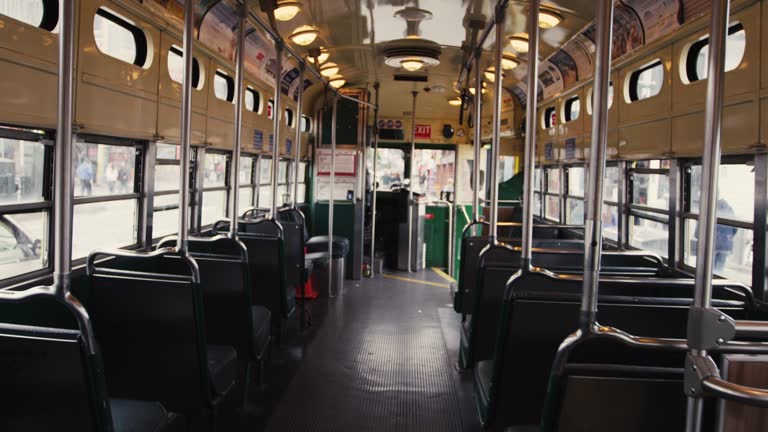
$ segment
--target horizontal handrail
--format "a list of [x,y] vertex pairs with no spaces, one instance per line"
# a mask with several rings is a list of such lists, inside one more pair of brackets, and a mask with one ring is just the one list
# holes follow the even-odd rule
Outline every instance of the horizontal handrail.
[[[86,275],[93,276],[96,272],[95,262],[97,257],[101,256],[108,257],[142,259],[153,259],[167,255],[174,255],[186,261],[190,269],[190,278],[193,283],[200,283],[200,278],[199,269],[196,263],[189,254],[181,253],[174,248],[159,248],[150,252],[137,252],[119,249],[111,250],[95,250],[88,255],[86,265]],[[147,272],[140,272],[125,270],[113,269],[109,269],[109,273],[129,273],[134,276],[143,275],[153,277],[157,276],[170,277],[175,275],[158,274]]]
[[736,322],[736,335],[746,337],[753,337],[768,338],[768,322],[764,321],[738,320]]
[[754,406],[763,407],[768,407],[768,389],[759,388],[738,384],[728,381],[716,376],[711,376],[702,380],[702,387],[710,393],[718,397],[725,399],[739,402]]

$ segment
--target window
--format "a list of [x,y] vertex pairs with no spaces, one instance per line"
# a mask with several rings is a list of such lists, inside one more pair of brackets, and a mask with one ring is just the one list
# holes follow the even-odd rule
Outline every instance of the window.
[[[387,191],[396,190],[402,187],[402,182],[405,175],[405,155],[402,149],[383,148],[379,148],[376,154],[376,174],[375,185],[377,191]],[[369,149],[367,159],[368,171],[373,175],[373,149]]]
[[566,224],[583,225],[584,221],[585,186],[586,178],[584,167],[568,167],[566,170],[567,191],[566,198]]
[[43,29],[54,33],[58,32],[59,10],[59,0],[0,0],[0,15],[5,15],[29,25]]
[[138,240],[138,212],[140,195],[137,191],[138,185],[136,181],[136,162],[140,153],[134,145],[116,145],[93,142],[76,142],[73,166],[75,178],[75,191],[73,225],[73,259],[83,258],[96,249],[125,247],[135,245]]
[[[170,49],[168,55],[167,65],[170,77],[173,81],[182,84],[184,75],[184,71],[183,50],[174,44]],[[200,65],[197,59],[193,57],[192,87],[198,90],[202,90],[204,83],[204,75]]]
[[626,82],[625,95],[626,102],[629,103],[650,98],[659,94],[663,86],[664,74],[664,69],[661,60],[654,60],[654,61],[632,72]]
[[302,132],[308,133],[312,132],[312,121],[310,117],[306,116],[301,116],[301,120],[300,127]]
[[232,103],[234,102],[235,86],[234,79],[224,72],[220,70],[217,70],[214,76],[213,84],[215,97],[221,100]]
[[162,143],[156,143],[156,160],[154,180],[154,193],[153,222],[151,236],[156,239],[178,233],[179,215],[179,191],[181,174],[180,159],[180,146]]
[[259,183],[258,206],[260,208],[271,208],[272,202],[272,189],[271,185],[272,163],[272,159],[261,155],[259,162]]
[[[708,58],[709,36],[706,36],[691,44],[688,49],[683,51],[684,61],[681,61],[681,80],[686,84],[701,80],[706,79],[708,74]],[[745,54],[746,44],[746,34],[743,26],[740,22],[730,26],[728,32],[728,36],[726,40],[725,65],[725,72],[736,69],[741,63]]]
[[[754,188],[755,180],[754,167],[745,163],[725,163],[720,166],[718,182],[717,214],[718,222],[715,233],[714,273],[718,275],[752,285],[752,255],[753,243],[755,192]],[[695,267],[698,241],[698,217],[700,213],[701,165],[691,164],[686,167],[686,181],[684,209],[684,231],[683,258],[686,265]]]
[[[587,112],[589,116],[593,114],[593,102],[594,87],[592,87],[588,90],[587,97]],[[608,109],[612,108],[614,90],[612,81],[610,80],[608,90]]]
[[602,208],[602,213],[603,233],[606,238],[611,240],[618,241],[619,195],[619,166],[606,166],[603,183],[603,195],[604,202]]
[[549,220],[560,223],[561,182],[561,172],[559,167],[551,167],[544,170],[546,180],[545,184],[546,188],[544,198],[544,217]]
[[580,100],[578,96],[575,96],[565,101],[563,108],[563,114],[564,122],[569,122],[578,119],[580,112]]
[[291,108],[287,108],[283,111],[285,111],[285,118],[286,126],[293,128],[294,126],[294,112]]
[[556,107],[549,107],[545,109],[542,120],[542,128],[547,129],[555,125],[557,121]]
[[415,153],[415,162],[416,170],[414,173],[414,192],[425,194],[428,201],[432,201],[440,199],[446,199],[446,193],[453,194],[454,188],[455,156],[456,151],[450,150],[417,149]]
[[280,159],[278,166],[278,206],[284,205],[290,201],[290,198],[288,192],[288,160]]
[[227,177],[229,158],[227,154],[211,152],[206,151],[204,156],[203,177],[202,205],[201,210],[201,225],[206,226],[226,217],[227,213],[227,193],[228,181]]
[[298,195],[296,199],[296,204],[302,204],[306,202],[306,174],[308,166],[307,162],[299,162],[298,181]]
[[135,23],[107,8],[101,7],[95,13],[93,29],[95,41],[100,52],[117,59],[146,69],[151,65],[151,54],[147,37],[144,31],[135,25]]
[[652,160],[654,161],[640,161],[631,163],[628,172],[629,201],[628,208],[628,238],[630,246],[656,253],[663,257],[667,257],[669,249],[669,161]]
[[537,216],[542,217],[542,196],[541,192],[542,188],[541,184],[542,172],[542,168],[537,167],[534,171],[534,182],[533,186],[534,190],[534,215]]
[[51,149],[45,147],[39,140],[44,136],[29,132],[22,133],[23,137],[11,138],[11,131],[0,129],[0,279],[5,279],[46,268],[48,264],[49,210],[52,205],[50,198],[50,189],[46,187],[49,181],[51,157]]
[[242,154],[240,158],[239,178],[240,188],[238,200],[238,215],[242,215],[244,211],[252,207],[255,188],[254,179],[254,163],[255,157],[247,154]]
[[247,110],[260,114],[262,113],[262,101],[261,94],[257,91],[249,86],[247,86],[245,94],[245,106]]

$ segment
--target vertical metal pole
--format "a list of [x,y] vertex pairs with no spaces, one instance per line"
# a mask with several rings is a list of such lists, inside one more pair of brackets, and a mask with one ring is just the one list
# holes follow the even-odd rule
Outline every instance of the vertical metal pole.
[[262,157],[260,153],[256,158],[255,169],[256,170],[255,177],[255,187],[253,201],[253,207],[258,208],[259,204],[261,184],[261,163]]
[[328,274],[329,276],[329,297],[335,297],[335,295],[331,295],[333,284],[333,245],[334,223],[334,208],[335,204],[334,199],[335,171],[335,167],[337,119],[337,111],[338,97],[334,96],[332,105],[331,134],[331,166],[329,182],[329,199],[328,222],[328,248],[330,261]]
[[372,206],[371,229],[371,243],[370,247],[371,273],[371,278],[374,277],[375,248],[376,222],[377,187],[377,155],[379,139],[378,120],[379,92],[380,85],[377,81],[375,84],[374,82],[375,98],[375,102],[373,126],[374,137],[373,158],[373,170],[371,182],[372,188]]
[[620,161],[618,164],[618,196],[617,205],[618,203],[617,214],[618,228],[617,236],[618,246],[620,250],[624,250],[626,242],[626,235],[628,219],[625,212],[625,206],[627,202],[627,177],[626,173],[627,167],[626,162]]
[[184,71],[182,86],[181,121],[181,137],[180,160],[181,165],[179,211],[179,228],[177,249],[181,254],[186,254],[188,250],[189,214],[189,193],[190,185],[189,181],[191,136],[191,114],[192,92],[193,64],[194,6],[194,0],[186,0],[183,39],[183,49]]
[[766,250],[766,244],[768,229],[768,154],[759,154],[754,157],[755,183],[754,233],[753,248],[753,266],[752,287],[755,292],[755,296],[762,301],[766,301],[766,280],[768,264],[768,254]]
[[682,249],[680,246],[683,244],[682,235],[682,225],[680,215],[682,184],[681,165],[677,159],[670,160],[669,175],[669,185],[668,218],[669,222],[668,229],[669,234],[667,254],[668,258],[668,265],[673,268],[678,268],[680,261]]
[[54,173],[56,177],[54,183],[54,237],[53,241],[54,251],[54,290],[59,295],[66,296],[70,291],[72,251],[73,193],[73,172],[72,151],[74,114],[73,109],[73,80],[75,37],[75,0],[64,0],[62,4],[61,23],[59,38],[58,97],[57,137],[54,157],[55,161]]
[[414,198],[415,198],[414,191],[415,186],[414,182],[415,160],[415,139],[416,117],[416,100],[418,93],[417,91],[412,91],[412,115],[411,142],[409,159],[410,163],[409,172],[409,189],[407,230],[408,240],[408,252],[407,256],[408,260],[408,271],[411,272],[415,271],[412,261],[413,261],[413,220]]
[[295,155],[294,159],[293,188],[291,202],[294,209],[298,208],[297,202],[298,198],[299,182],[299,172],[301,153],[301,138],[302,134],[301,121],[303,117],[302,112],[303,106],[304,77],[305,67],[304,63],[299,63],[299,72],[300,74],[298,78],[299,81],[297,107],[296,108],[298,119],[295,136]]
[[231,218],[230,229],[230,237],[234,239],[237,238],[239,217],[238,213],[239,201],[239,190],[240,186],[239,175],[241,153],[242,139],[243,106],[244,86],[244,58],[245,36],[245,28],[247,24],[247,0],[244,0],[239,11],[239,26],[237,36],[235,83],[235,124],[234,145],[232,162],[232,166],[230,170],[230,182],[231,186],[230,213]]
[[474,107],[474,139],[473,156],[474,160],[473,167],[473,196],[472,205],[473,210],[471,223],[476,222],[482,219],[482,212],[480,190],[481,185],[480,178],[480,165],[482,141],[481,119],[482,111],[482,91],[483,73],[480,63],[482,50],[478,50],[475,55],[475,84]]
[[594,86],[592,129],[590,149],[590,157],[585,224],[585,243],[583,288],[580,315],[580,325],[583,331],[590,332],[594,323],[597,307],[598,279],[603,238],[601,213],[603,200],[603,187],[608,135],[608,92],[610,76],[613,14],[613,0],[599,0],[597,7],[596,29],[597,35]]
[[273,138],[272,167],[272,179],[271,183],[272,189],[271,218],[277,221],[277,213],[279,161],[280,131],[280,123],[282,108],[280,103],[281,95],[281,81],[282,63],[283,41],[276,38],[275,43],[276,58],[275,62],[276,66],[274,95],[273,99]]
[[[529,37],[527,83],[528,93],[526,111],[526,139],[524,153],[524,178],[523,201],[521,267],[524,271],[530,269],[531,265],[532,250],[534,179],[537,130],[537,108],[538,102],[537,97],[538,75],[539,32],[538,21],[539,0],[529,0],[529,13],[527,25]],[[542,192],[542,202],[546,198]]]
[[[498,164],[500,156],[500,138],[502,95],[503,89],[502,60],[504,40],[504,27],[506,15],[506,7],[497,6],[495,13],[495,51],[494,66],[495,70],[493,111],[492,118],[492,152],[490,164],[490,213],[489,242],[493,244],[497,244],[498,210]],[[476,91],[476,95],[481,94],[481,86]],[[538,20],[535,26],[538,29]],[[538,18],[537,14],[533,14]]]
[[[714,246],[717,218],[717,190],[721,152],[721,139],[723,100],[725,50],[729,12],[729,0],[713,0],[712,5],[709,43],[708,74],[705,113],[705,142],[702,166],[699,225],[698,230],[697,261],[695,275],[695,289],[692,310],[711,307],[712,278]],[[703,407],[703,398],[699,395],[688,394],[688,401],[686,431],[700,430]],[[708,352],[700,347],[690,345],[691,335],[689,335],[689,355],[705,357]]]

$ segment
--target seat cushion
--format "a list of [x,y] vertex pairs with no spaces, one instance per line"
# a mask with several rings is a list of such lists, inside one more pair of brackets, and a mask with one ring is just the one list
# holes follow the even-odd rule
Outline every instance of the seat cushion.
[[[347,238],[339,236],[333,236],[333,258],[346,257],[350,248],[349,240]],[[306,244],[308,252],[328,252],[328,236],[317,236],[309,239]]]
[[322,252],[313,252],[305,254],[305,259],[313,262],[314,266],[322,266],[327,265],[330,257],[329,253],[326,251]]
[[271,324],[271,312],[266,307],[260,306],[252,306],[251,308],[253,329],[253,354],[256,360],[260,360],[266,351],[270,342],[271,334],[270,328]]
[[232,346],[207,345],[208,363],[208,370],[211,383],[213,390],[219,395],[225,394],[232,386],[237,379],[238,367],[236,350]]
[[110,407],[112,415],[112,420],[115,432],[153,432],[166,431],[170,423],[168,414],[163,405],[158,402],[150,402],[120,399],[110,399]]

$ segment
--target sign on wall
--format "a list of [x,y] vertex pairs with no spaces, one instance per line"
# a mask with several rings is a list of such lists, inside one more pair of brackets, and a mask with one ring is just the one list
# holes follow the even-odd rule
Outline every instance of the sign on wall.
[[[335,176],[356,176],[357,158],[357,152],[354,150],[336,150],[335,159]],[[331,172],[331,165],[332,161],[330,149],[319,149],[317,152],[317,172],[318,176],[328,176]]]
[[429,139],[431,138],[431,125],[418,125],[418,123],[415,127],[415,136],[416,138]]
[[259,130],[255,129],[253,133],[253,145],[256,150],[262,150],[263,144],[263,132]]

